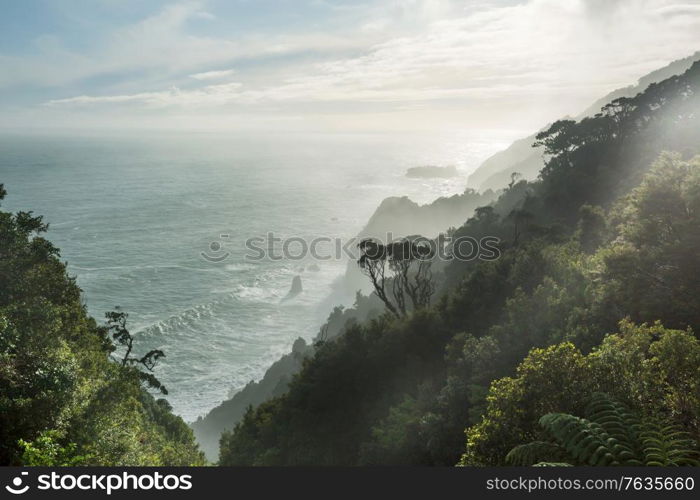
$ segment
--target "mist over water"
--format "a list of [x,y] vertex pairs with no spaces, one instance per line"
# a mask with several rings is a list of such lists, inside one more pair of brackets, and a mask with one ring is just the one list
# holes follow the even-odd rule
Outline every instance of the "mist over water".
[[[8,191],[3,210],[32,210],[50,223],[49,239],[58,247],[81,288],[90,313],[99,320],[117,305],[129,313],[129,328],[136,333],[138,354],[153,348],[163,349],[167,356],[154,372],[170,391],[168,398],[175,412],[190,422],[263,373],[270,363],[289,350],[296,337],[311,339],[329,312],[320,306],[345,268],[345,261],[318,261],[319,271],[308,270],[309,261],[245,261],[245,239],[273,232],[278,238],[352,237],[360,230],[384,197],[406,195],[420,203],[464,191],[467,176],[485,157],[506,146],[513,135],[481,135],[455,132],[449,135],[366,135],[188,136],[72,139],[6,136],[0,138],[0,180]],[[406,168],[424,165],[456,165],[460,176],[448,179],[409,179],[404,176]],[[281,303],[295,275],[301,275],[304,291],[294,299]],[[219,264],[206,261],[200,252],[229,256]],[[225,244],[219,253],[209,250],[212,240]]]

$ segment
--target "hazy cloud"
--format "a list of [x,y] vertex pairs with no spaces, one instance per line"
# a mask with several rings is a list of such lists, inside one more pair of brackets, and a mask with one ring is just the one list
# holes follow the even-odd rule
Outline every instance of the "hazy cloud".
[[349,115],[367,104],[383,111],[413,109],[453,110],[463,106],[466,121],[502,114],[503,121],[520,112],[536,125],[565,113],[575,113],[611,89],[633,83],[641,75],[698,50],[700,27],[700,2],[661,0],[569,0],[532,0],[519,2],[407,1],[387,1],[357,4],[323,4],[340,20],[353,20],[335,29],[314,25],[314,29],[267,34],[248,32],[236,37],[203,36],[204,27],[192,33],[190,23],[217,23],[221,17],[206,2],[190,1],[173,4],[136,23],[113,30],[102,44],[87,52],[68,51],[57,38],[36,39],[40,55],[28,61],[0,55],[0,63],[16,69],[0,77],[0,84],[30,80],[56,86],[80,86],[80,81],[102,74],[126,75],[103,87],[86,87],[84,91],[43,100],[53,109],[122,107],[166,112],[169,107],[195,114],[200,110],[218,108],[219,113],[258,109],[260,113],[338,113],[339,105]]
[[189,76],[194,79],[203,81],[210,80],[217,80],[231,76],[236,72],[232,69],[225,70],[215,70],[198,73],[190,75]]

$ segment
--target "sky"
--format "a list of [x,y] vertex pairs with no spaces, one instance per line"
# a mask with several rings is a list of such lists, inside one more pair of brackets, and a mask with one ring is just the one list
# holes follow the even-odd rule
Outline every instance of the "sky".
[[566,115],[575,115],[609,91],[632,84],[646,73],[700,50],[700,0],[387,0],[363,1],[315,0],[0,0],[0,129],[115,130],[275,130],[388,131],[460,128],[533,130]]

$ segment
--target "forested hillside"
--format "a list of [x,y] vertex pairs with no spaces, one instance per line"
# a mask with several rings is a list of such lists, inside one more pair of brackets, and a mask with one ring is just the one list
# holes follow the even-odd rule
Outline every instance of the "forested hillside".
[[[498,260],[433,262],[434,299],[379,314],[382,300],[358,296],[355,308],[335,310],[313,346],[297,345],[296,356],[277,367],[284,375],[303,368],[291,381],[272,376],[262,389],[275,397],[252,410],[221,440],[220,465],[322,464],[525,465],[548,463],[579,465],[697,465],[700,434],[700,279],[700,62],[683,74],[652,85],[636,97],[615,99],[594,116],[577,121],[561,120],[536,136],[535,145],[546,153],[538,181],[513,180],[496,202],[477,208],[474,216],[455,229],[443,228],[452,238],[495,236],[500,239]],[[33,214],[0,212],[0,463],[9,465],[197,465],[205,463],[189,429],[155,393],[166,391],[151,371],[163,352],[144,352],[129,332],[127,316],[117,310],[102,325],[88,315],[78,289],[53,245],[43,237],[48,227]],[[245,404],[262,402],[257,396],[230,403],[239,414]],[[215,415],[220,420],[231,413],[224,407]],[[596,447],[580,446],[581,435]],[[0,185],[0,201],[7,194]]]
[[[75,281],[67,275],[65,264],[60,261],[58,249],[41,236],[48,228],[41,218],[27,212],[11,213],[0,211],[0,465],[198,465],[204,463],[203,456],[198,450],[191,431],[182,420],[171,413],[168,403],[151,395],[146,388],[165,390],[149,370],[163,353],[159,351],[140,352],[129,333],[124,312],[112,313],[109,324],[100,325],[87,314]],[[7,193],[0,183],[0,201]]]
[[[538,180],[513,182],[494,204],[480,209],[450,236],[499,236],[501,257],[492,261],[457,261],[435,266],[440,298],[403,315],[387,314],[370,321],[349,323],[344,334],[320,345],[284,394],[249,411],[241,422],[221,439],[221,465],[385,464],[490,465],[550,463],[583,464],[696,464],[700,431],[700,357],[696,333],[700,326],[700,156],[700,63],[695,63],[687,72],[652,85],[636,97],[615,99],[592,118],[559,121],[538,135],[535,144],[545,151],[545,164]],[[591,457],[557,432],[557,422],[571,423],[604,443],[611,436],[630,450],[620,455],[618,447]],[[618,418],[639,423],[640,433],[623,435],[596,423],[602,412],[613,412]]]
[[[497,190],[505,187],[510,181],[512,174],[517,173],[527,180],[535,179],[543,166],[542,162],[543,148],[532,148],[536,133],[525,138],[517,140],[506,149],[495,154],[484,161],[470,176],[468,180],[468,187],[481,190],[492,189]],[[594,116],[604,106],[613,100],[625,97],[630,98],[645,90],[650,84],[657,83],[675,75],[685,72],[695,61],[700,60],[700,51],[691,56],[677,60],[640,78],[636,85],[632,85],[618,89],[599,99],[576,117],[576,120]]]

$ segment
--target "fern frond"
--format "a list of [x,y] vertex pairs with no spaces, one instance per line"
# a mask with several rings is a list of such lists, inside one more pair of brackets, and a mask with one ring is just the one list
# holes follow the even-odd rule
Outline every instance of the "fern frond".
[[700,451],[697,444],[688,433],[676,425],[666,425],[659,421],[643,421],[633,412],[604,394],[595,394],[586,410],[587,419],[563,413],[549,413],[539,418],[539,423],[558,443],[538,441],[516,447],[506,456],[506,462],[513,465],[562,466],[571,464],[578,465],[609,466],[614,465],[641,466],[700,466]]
[[645,465],[654,466],[700,466],[700,455],[696,444],[689,434],[675,425],[662,426],[657,422],[650,421],[646,423],[640,435],[644,457]]
[[616,465],[616,460],[611,447],[610,438],[600,426],[586,419],[562,413],[549,413],[540,418],[539,422],[542,427],[549,432],[576,461],[582,464],[595,465]]
[[642,449],[639,437],[642,429],[642,424],[638,416],[629,410],[622,404],[601,393],[595,393],[586,409],[587,418],[601,427],[604,431],[614,442],[609,441],[610,449],[616,461],[623,465],[641,465]]

